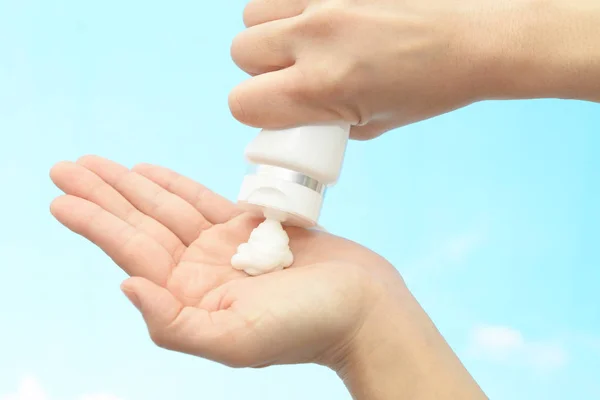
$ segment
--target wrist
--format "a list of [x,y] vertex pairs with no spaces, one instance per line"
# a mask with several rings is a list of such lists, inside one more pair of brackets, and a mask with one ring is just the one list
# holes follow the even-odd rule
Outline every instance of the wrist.
[[407,290],[391,299],[383,300],[373,312],[348,347],[344,356],[334,368],[356,400],[386,400],[404,398],[417,400],[466,398],[475,400],[487,398],[462,365],[456,356],[412,295]]
[[594,0],[512,0],[508,2],[497,3],[494,9],[475,14],[478,20],[469,24],[473,36],[465,40],[479,67],[476,79],[479,88],[480,100],[554,98],[600,101],[600,3]]

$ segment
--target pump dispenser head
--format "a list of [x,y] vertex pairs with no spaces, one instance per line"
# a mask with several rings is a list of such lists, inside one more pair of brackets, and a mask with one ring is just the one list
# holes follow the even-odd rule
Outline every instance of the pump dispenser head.
[[238,198],[239,206],[249,211],[276,219],[285,224],[307,228],[318,226],[318,221],[326,188],[334,184],[339,176],[349,135],[350,125],[345,123],[324,123],[324,124],[305,126],[276,131],[264,130],[246,147],[246,157],[253,167],[251,172],[245,176]]
[[246,175],[243,182],[238,199],[240,206],[246,210],[261,214],[279,220],[284,224],[309,228],[317,225],[326,188],[323,184],[310,177],[298,172],[280,167],[265,165],[258,165],[255,169],[255,173]]

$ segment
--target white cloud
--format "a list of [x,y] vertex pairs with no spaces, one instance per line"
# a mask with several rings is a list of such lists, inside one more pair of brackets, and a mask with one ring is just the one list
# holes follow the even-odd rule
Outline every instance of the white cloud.
[[481,325],[473,329],[470,336],[469,352],[471,356],[500,363],[524,365],[533,369],[538,372],[547,372],[559,369],[567,363],[568,355],[564,347],[560,342],[552,340],[527,340],[520,331],[507,326]]
[[81,397],[80,396],[80,400],[122,400],[119,398],[111,395],[101,394],[95,394],[97,395],[91,394],[93,395],[85,395]]
[[461,263],[465,261],[481,244],[485,238],[486,232],[482,230],[478,230],[470,232],[448,238],[441,246],[441,250],[440,252],[443,257],[448,260]]
[[512,356],[512,354],[525,346],[525,340],[521,332],[506,326],[477,326],[471,333],[471,345],[473,350],[478,354],[497,360],[502,360]]
[[2,400],[48,400],[48,398],[37,381],[30,377],[26,377],[21,380],[16,393],[11,394],[1,397],[0,398]]
[[[4,396],[0,395],[0,400],[52,400],[42,388],[38,381],[32,377],[24,377],[19,384],[16,392]],[[112,395],[104,394],[86,394],[77,398],[76,400],[124,400]]]
[[418,256],[415,260],[409,261],[404,263],[403,274],[406,280],[413,280],[426,278],[429,282],[434,277],[438,277],[449,271],[453,271],[463,266],[468,262],[470,257],[484,244],[488,236],[488,225],[482,222],[470,229],[460,232],[456,232],[432,243],[425,251],[425,253]]
[[568,360],[568,354],[564,347],[558,342],[548,340],[550,341],[544,341],[530,342],[526,343],[526,354],[529,364],[541,371],[550,371],[559,369],[565,365]]

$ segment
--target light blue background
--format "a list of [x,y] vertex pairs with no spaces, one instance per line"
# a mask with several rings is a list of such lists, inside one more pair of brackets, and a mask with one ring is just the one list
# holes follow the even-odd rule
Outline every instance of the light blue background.
[[[54,162],[93,152],[130,166],[142,161],[162,164],[191,176],[233,199],[245,169],[242,152],[255,131],[237,124],[228,114],[227,94],[244,76],[229,59],[229,43],[240,29],[244,1],[150,1],[0,0],[0,244],[2,283],[0,294],[0,397],[15,391],[21,378],[33,375],[51,400],[76,400],[84,393],[111,393],[122,400],[193,399],[350,399],[333,373],[313,366],[278,367],[259,371],[231,370],[206,361],[157,349],[150,341],[139,316],[118,289],[124,275],[97,248],[59,226],[49,215],[48,205],[57,192],[46,175]],[[384,254],[405,276],[410,287],[478,381],[493,399],[600,399],[600,255],[600,105],[580,102],[525,101],[484,103],[399,130],[371,143],[351,143],[341,183],[329,193],[323,217],[324,226]],[[486,331],[511,333],[489,336]]]

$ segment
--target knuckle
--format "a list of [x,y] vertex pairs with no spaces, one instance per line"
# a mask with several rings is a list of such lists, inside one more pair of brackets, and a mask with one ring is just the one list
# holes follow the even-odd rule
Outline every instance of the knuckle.
[[247,51],[248,45],[247,41],[243,32],[240,34],[236,35],[232,41],[230,48],[230,53],[231,57],[235,64],[242,68],[244,63],[244,59]]
[[290,40],[284,27],[269,31],[247,30],[237,35],[232,41],[230,48],[230,55],[235,64],[250,75],[258,75],[267,72],[275,71],[293,64],[293,56],[290,50]]
[[136,163],[131,169],[131,171],[135,172],[138,171],[143,170],[148,167],[148,165],[147,163],[139,162],[141,163]]
[[93,162],[96,158],[97,157],[91,154],[87,154],[78,158],[76,161],[77,164],[85,164],[89,162]]
[[257,3],[256,1],[251,1],[247,3],[247,4],[244,8],[242,17],[244,25],[247,27],[251,27],[258,24],[257,17],[257,11],[256,7]]
[[244,26],[247,28],[252,26],[251,14],[250,13],[248,10],[248,6],[247,5],[244,9],[242,18]]
[[248,101],[242,91],[238,86],[229,94],[228,101],[229,108],[232,115],[235,119],[244,124],[252,126],[255,122],[253,118],[249,115],[247,111],[248,107]]
[[323,5],[314,8],[308,11],[298,18],[295,26],[298,34],[306,38],[321,39],[332,37],[337,35],[343,32],[349,22],[348,17],[348,12],[343,8],[337,5]]

